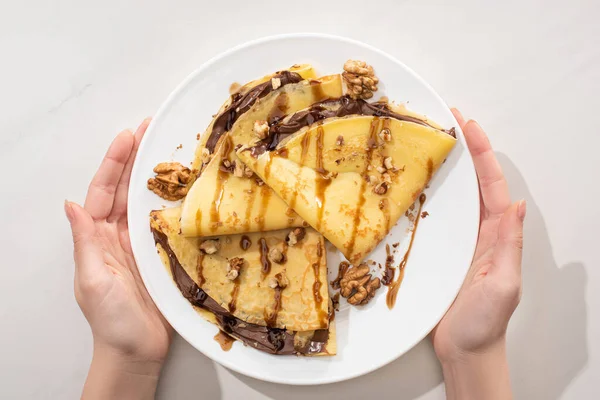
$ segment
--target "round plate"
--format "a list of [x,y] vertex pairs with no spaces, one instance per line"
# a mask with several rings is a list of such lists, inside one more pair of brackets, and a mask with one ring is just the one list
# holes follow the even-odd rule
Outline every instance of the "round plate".
[[[477,240],[479,219],[479,198],[476,174],[461,131],[447,106],[429,85],[399,61],[379,50],[365,44],[344,38],[312,34],[295,34],[271,37],[251,42],[230,50],[210,60],[189,76],[169,97],[155,116],[140,146],[133,170],[129,192],[129,230],[134,254],[143,280],[152,298],[165,317],[180,335],[201,352],[226,367],[257,379],[286,384],[323,384],[349,379],[372,371],[396,359],[414,346],[428,334],[442,317],[456,296],[471,262]],[[272,356],[236,342],[230,352],[224,352],[213,338],[218,331],[216,327],[202,319],[182,296],[158,257],[150,231],[148,214],[151,210],[174,205],[159,198],[145,187],[156,163],[175,159],[187,166],[192,159],[198,133],[203,131],[228,95],[228,89],[233,82],[243,83],[295,64],[310,62],[321,75],[340,73],[344,63],[348,58],[364,60],[372,65],[381,81],[379,96],[385,95],[397,103],[408,102],[410,109],[426,115],[446,128],[455,127],[459,141],[426,190],[427,198],[424,208],[429,214],[419,225],[395,306],[391,311],[386,305],[386,287],[382,287],[374,299],[365,307],[357,308],[344,305],[336,315],[338,354],[331,357]],[[409,238],[407,218],[402,218],[382,243],[368,258],[385,264],[385,244],[401,243],[396,254],[396,266],[400,261]],[[339,258],[338,254],[329,254],[330,277],[336,275]]]

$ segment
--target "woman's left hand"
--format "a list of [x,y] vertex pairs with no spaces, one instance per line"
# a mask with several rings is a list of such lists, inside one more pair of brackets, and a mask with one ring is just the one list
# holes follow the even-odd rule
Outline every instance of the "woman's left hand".
[[128,130],[122,132],[115,138],[90,185],[84,207],[71,202],[65,202],[65,212],[71,225],[74,247],[75,271],[75,297],[91,328],[94,340],[94,357],[84,392],[84,397],[96,397],[99,393],[96,388],[87,393],[90,385],[94,386],[96,378],[102,380],[110,377],[111,370],[117,374],[125,372],[133,376],[150,378],[155,387],[158,374],[168,351],[173,330],[159,312],[149,295],[141,279],[132,253],[128,230],[127,215],[127,199],[130,176],[137,149],[150,121],[146,119],[134,134]]

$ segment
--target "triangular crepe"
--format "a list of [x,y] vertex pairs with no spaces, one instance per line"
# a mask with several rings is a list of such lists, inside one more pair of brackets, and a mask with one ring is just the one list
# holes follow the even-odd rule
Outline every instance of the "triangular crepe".
[[191,188],[182,205],[181,229],[184,236],[209,236],[273,230],[302,226],[302,219],[267,186],[255,176],[236,176],[235,167],[244,168],[235,154],[234,143],[240,139],[233,139],[233,134],[250,137],[253,133],[255,120],[273,122],[289,113],[293,113],[310,105],[327,99],[340,97],[342,93],[342,86],[339,74],[316,79],[284,85],[266,95],[258,101],[248,110],[238,117],[231,130],[222,134],[217,144],[209,162]]
[[[174,255],[189,277],[220,306],[236,317],[248,323],[298,331],[314,330],[327,328],[329,323],[329,313],[326,256],[323,237],[311,228],[305,228],[306,236],[293,246],[288,246],[285,239],[291,230],[283,230],[243,235],[232,235],[219,238],[219,250],[213,254],[206,254],[199,248],[204,239],[184,237],[179,232],[179,222],[180,208],[152,211],[150,220],[152,229],[164,234]],[[236,258],[243,258],[243,264],[236,279],[232,280],[227,277],[229,260]],[[279,289],[270,286],[279,273],[285,276],[289,282],[285,288]],[[281,264],[272,261],[269,252],[274,248],[280,250],[286,260]]]
[[262,153],[256,149],[238,149],[238,156],[251,168],[292,208],[307,222],[322,234],[343,253],[351,263],[358,264],[372,251],[420,194],[454,145],[457,140],[448,133],[422,124],[387,117],[350,115],[345,117],[329,118],[303,128],[277,145],[276,150]]

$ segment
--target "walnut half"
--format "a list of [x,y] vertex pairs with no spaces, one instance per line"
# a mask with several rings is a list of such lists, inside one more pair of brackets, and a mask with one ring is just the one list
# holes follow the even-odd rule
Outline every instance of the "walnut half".
[[356,99],[368,99],[373,97],[373,92],[378,90],[377,84],[379,83],[379,79],[375,75],[372,67],[363,61],[357,60],[348,60],[344,65],[344,71],[342,75],[347,87],[350,96]]
[[174,201],[178,200],[186,196],[191,184],[194,180],[194,175],[190,169],[177,162],[164,162],[158,164],[153,170],[156,174],[155,178],[150,178],[147,183],[147,188],[165,200]]
[[378,278],[372,279],[369,266],[365,264],[362,264],[357,267],[350,268],[344,275],[340,282],[340,294],[347,299],[348,303],[355,305],[365,305],[373,298],[376,291],[381,285],[380,279]]

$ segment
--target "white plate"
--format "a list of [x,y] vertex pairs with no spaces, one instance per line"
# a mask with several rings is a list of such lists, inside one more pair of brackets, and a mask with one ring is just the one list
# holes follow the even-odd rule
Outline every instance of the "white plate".
[[[235,371],[262,380],[290,384],[324,384],[349,379],[372,371],[394,360],[409,350],[427,335],[442,317],[455,298],[471,262],[478,234],[479,212],[479,198],[476,176],[462,133],[447,106],[431,87],[406,66],[383,52],[365,44],[343,38],[312,34],[295,34],[266,38],[234,48],[210,60],[187,78],[169,97],[155,116],[141,144],[133,171],[129,193],[129,227],[133,251],[146,287],[160,310],[176,331],[192,345],[210,358]],[[146,183],[157,163],[173,159],[186,165],[191,161],[196,142],[196,135],[204,130],[228,94],[228,89],[233,82],[243,83],[297,63],[311,63],[321,75],[341,72],[343,64],[349,58],[364,60],[373,65],[381,82],[379,95],[385,95],[397,102],[408,102],[410,108],[428,116],[447,128],[456,126],[459,141],[427,190],[428,197],[424,209],[430,214],[420,224],[395,307],[391,311],[386,307],[385,288],[380,289],[376,298],[365,308],[344,307],[336,316],[338,353],[335,357],[316,357],[272,356],[236,342],[230,352],[224,352],[213,338],[218,329],[200,317],[180,294],[158,257],[149,227],[148,212],[169,204],[146,189]],[[385,243],[408,243],[407,224],[404,217],[369,258],[385,263]],[[330,263],[330,275],[336,275],[337,264]],[[396,256],[397,264],[403,254],[401,250]],[[340,259],[334,255],[329,260]],[[175,150],[182,143],[183,149]]]

